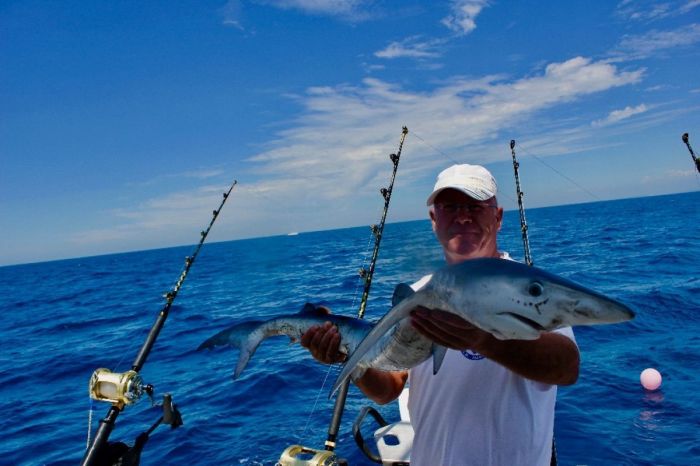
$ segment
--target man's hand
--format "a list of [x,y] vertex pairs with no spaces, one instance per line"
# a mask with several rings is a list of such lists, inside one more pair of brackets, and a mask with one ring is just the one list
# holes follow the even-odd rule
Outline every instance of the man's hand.
[[302,346],[308,348],[313,357],[320,362],[328,364],[344,361],[347,356],[339,352],[341,337],[337,328],[329,320],[322,325],[316,325],[309,328],[302,336],[300,342]]
[[452,349],[461,350],[467,349],[475,351],[524,377],[547,384],[568,385],[575,383],[578,377],[580,361],[578,349],[574,341],[563,335],[553,332],[543,332],[537,340],[499,340],[490,334],[474,326],[456,315],[439,310],[434,310],[418,307],[411,314],[412,324],[418,331],[438,344]]
[[495,337],[468,322],[455,314],[440,310],[432,310],[422,307],[418,307],[411,312],[411,321],[413,326],[422,334],[436,343],[445,347],[457,350],[464,350],[468,349],[478,352]]

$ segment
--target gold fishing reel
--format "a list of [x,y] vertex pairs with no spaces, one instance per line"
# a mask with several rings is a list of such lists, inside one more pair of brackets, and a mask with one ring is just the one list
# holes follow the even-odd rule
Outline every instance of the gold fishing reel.
[[148,385],[144,385],[142,378],[136,371],[132,370],[121,373],[116,373],[104,368],[98,368],[92,375],[89,384],[89,394],[92,399],[102,401],[123,405],[127,405],[132,404],[139,400],[144,393],[150,393],[152,387]]
[[337,466],[340,464],[348,464],[345,462],[340,463],[334,452],[326,450],[317,450],[299,445],[292,445],[285,449],[275,466]]

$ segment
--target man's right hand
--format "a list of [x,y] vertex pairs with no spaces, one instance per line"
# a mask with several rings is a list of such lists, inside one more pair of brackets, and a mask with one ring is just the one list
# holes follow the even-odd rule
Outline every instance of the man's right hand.
[[330,364],[345,361],[346,355],[339,352],[341,337],[337,328],[329,320],[323,324],[310,327],[302,336],[300,342],[303,347],[308,348],[313,357],[317,360],[323,363]]

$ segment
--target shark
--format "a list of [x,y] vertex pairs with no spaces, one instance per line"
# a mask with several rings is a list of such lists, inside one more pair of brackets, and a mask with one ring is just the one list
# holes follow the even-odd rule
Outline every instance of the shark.
[[436,344],[416,330],[411,323],[410,312],[418,307],[442,310],[453,313],[502,340],[512,339],[529,340],[538,338],[541,333],[568,326],[609,324],[627,321],[634,317],[634,311],[623,303],[564,278],[535,267],[509,260],[484,257],[446,266],[436,271],[422,288],[415,292],[408,284],[400,284],[395,288],[391,309],[375,324],[361,319],[331,313],[325,308],[307,302],[299,313],[283,315],[271,319],[246,321],[226,328],[203,342],[197,350],[225,346],[239,349],[239,356],[233,376],[235,380],[239,377],[262,341],[273,336],[287,335],[294,343],[311,327],[329,321],[338,328],[341,338],[339,351],[348,357],[332,388],[330,396],[350,377],[356,378],[369,368],[389,371],[410,369],[432,357],[434,373],[439,369],[447,349]]

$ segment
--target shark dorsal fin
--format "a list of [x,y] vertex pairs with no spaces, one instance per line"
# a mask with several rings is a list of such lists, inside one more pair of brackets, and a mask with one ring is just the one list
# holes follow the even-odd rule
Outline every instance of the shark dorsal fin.
[[413,295],[415,292],[408,284],[404,283],[399,283],[395,288],[392,298],[392,307],[398,305],[400,302]]
[[316,305],[312,303],[307,302],[299,312],[299,314],[303,315],[318,316],[325,316],[331,314],[330,309],[325,306],[321,305]]

